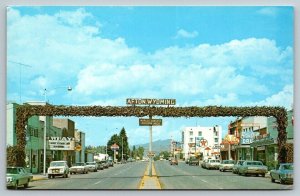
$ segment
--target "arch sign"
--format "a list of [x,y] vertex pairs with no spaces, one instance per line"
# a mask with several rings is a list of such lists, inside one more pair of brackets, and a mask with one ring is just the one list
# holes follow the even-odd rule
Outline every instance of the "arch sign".
[[[255,106],[257,107],[233,107],[215,106],[195,107],[197,106],[189,107],[178,107],[148,106],[137,106],[138,100],[135,105],[132,103],[136,101],[130,100],[131,105],[125,106],[65,106],[47,105],[43,106],[33,105],[24,105],[18,106],[16,111],[17,117],[16,125],[17,139],[17,150],[19,154],[19,158],[16,162],[15,166],[25,166],[25,157],[26,135],[25,127],[27,123],[28,118],[35,115],[40,116],[72,116],[115,117],[127,117],[131,116],[140,117],[152,116],[171,117],[221,117],[236,116],[240,117],[255,116],[264,116],[268,117],[272,116],[275,117],[278,125],[278,161],[283,164],[286,160],[286,141],[287,135],[286,131],[287,121],[287,112],[285,108],[281,107]],[[176,104],[171,100],[165,100],[164,103],[169,104]],[[156,100],[150,100],[146,103],[156,103]]]

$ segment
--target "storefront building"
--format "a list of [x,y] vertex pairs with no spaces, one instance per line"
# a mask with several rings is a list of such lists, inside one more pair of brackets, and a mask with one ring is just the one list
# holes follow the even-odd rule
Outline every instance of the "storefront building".
[[[278,158],[278,145],[277,140],[278,132],[277,128],[276,119],[273,117],[269,117],[267,120],[267,128],[268,129],[264,130],[263,129],[259,130],[259,135],[255,137],[254,141],[251,143],[251,147],[253,150],[253,159],[262,161],[265,165],[267,165],[269,169],[271,169],[275,168],[278,163],[277,156]],[[286,127],[287,137],[286,147],[287,149],[287,162],[293,162],[293,112],[292,110],[287,113],[288,120],[287,129]]]

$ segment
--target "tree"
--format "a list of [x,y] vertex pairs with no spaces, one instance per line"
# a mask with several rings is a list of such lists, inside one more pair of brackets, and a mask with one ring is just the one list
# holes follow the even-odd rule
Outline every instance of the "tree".
[[113,157],[114,156],[114,152],[111,150],[111,146],[116,143],[119,147],[120,146],[119,143],[120,143],[119,138],[120,137],[116,134],[114,134],[107,143],[107,147],[108,147],[107,151],[108,155]]
[[122,158],[122,148],[123,150],[123,154],[125,154],[123,158],[126,160],[128,159],[130,151],[128,142],[128,138],[126,134],[126,131],[124,127],[122,127],[121,132],[120,130],[119,137],[121,142],[119,146],[120,146],[118,157],[120,161]]

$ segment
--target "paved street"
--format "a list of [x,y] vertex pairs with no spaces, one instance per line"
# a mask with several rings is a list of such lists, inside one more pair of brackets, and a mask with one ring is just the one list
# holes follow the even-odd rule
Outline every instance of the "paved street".
[[[208,170],[204,169],[199,166],[190,166],[181,161],[178,165],[170,165],[168,161],[163,161],[155,161],[155,170],[162,189],[216,189],[214,190],[230,189],[292,189],[294,185],[284,185],[277,183],[272,183],[269,177],[240,176],[229,171],[227,172],[221,172],[218,170]],[[89,190],[98,189],[139,189],[142,178],[147,171],[146,169],[149,162],[131,162],[133,163],[122,164],[118,164],[108,169],[97,171],[99,172],[90,172],[87,174],[83,174],[71,175],[68,179],[59,177],[53,179],[39,180],[30,183],[29,189],[91,189]]]
[[148,162],[132,162],[134,163],[120,164],[115,164],[115,166],[108,169],[100,170],[97,172],[90,172],[87,174],[80,174],[70,175],[69,179],[58,177],[54,179],[41,180],[30,183],[29,189],[87,189],[91,190],[96,189],[138,189],[140,181],[144,174]]
[[190,166],[183,162],[179,162],[178,166],[174,165],[175,166],[170,165],[168,161],[156,161],[155,164],[156,172],[162,187],[162,189],[292,189],[292,185],[282,185],[278,183],[271,183],[270,178],[266,177],[244,176],[240,176],[229,171],[227,172],[221,172],[218,170],[208,170],[204,169],[199,166]]

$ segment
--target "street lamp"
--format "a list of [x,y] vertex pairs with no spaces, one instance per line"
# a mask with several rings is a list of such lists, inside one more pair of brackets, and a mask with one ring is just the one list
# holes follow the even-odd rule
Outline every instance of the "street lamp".
[[[47,124],[47,116],[44,116],[45,120],[44,118],[44,144],[43,159],[43,175],[46,176],[46,140]],[[44,91],[45,105],[47,104],[47,90],[45,87]],[[70,91],[72,90],[71,86],[67,86],[67,90]],[[56,88],[53,89],[62,88],[66,88],[64,87],[58,87]]]

